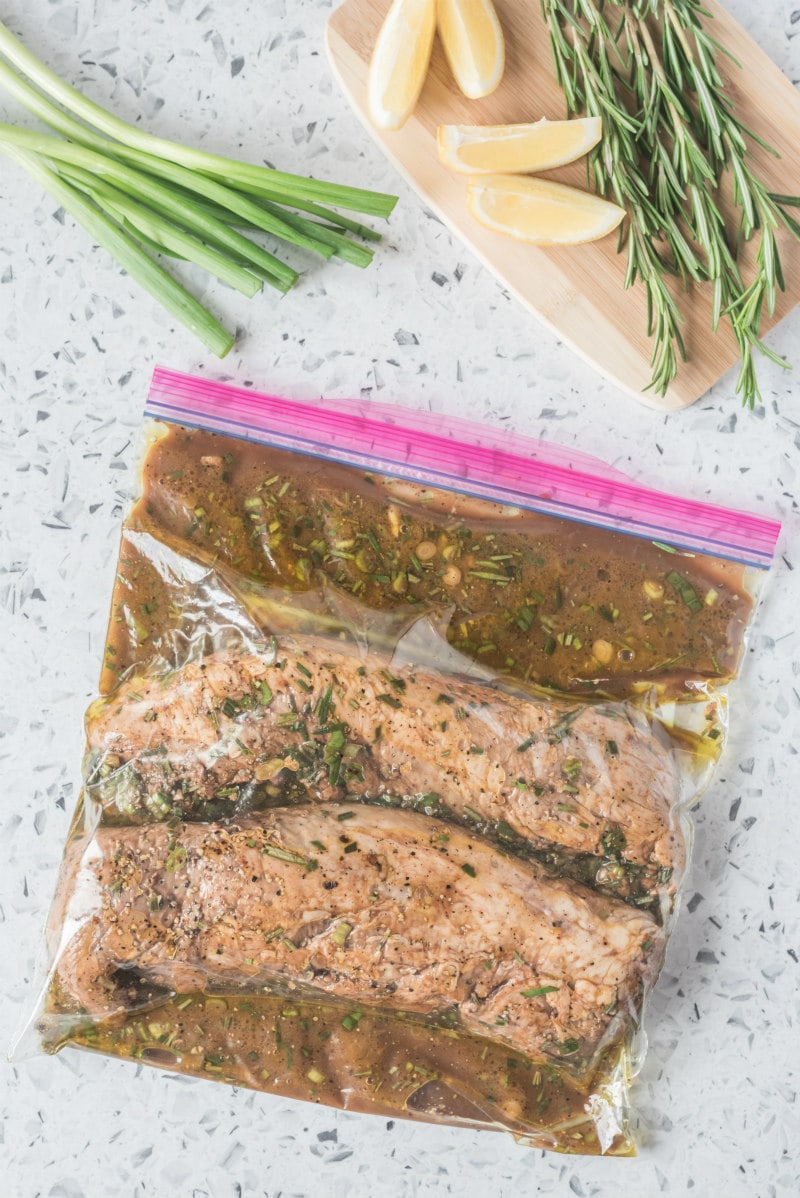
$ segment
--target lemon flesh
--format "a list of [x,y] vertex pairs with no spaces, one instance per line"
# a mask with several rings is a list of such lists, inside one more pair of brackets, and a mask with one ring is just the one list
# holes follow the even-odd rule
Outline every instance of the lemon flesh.
[[551,169],[575,161],[597,145],[602,135],[602,122],[599,116],[560,121],[542,120],[536,123],[489,126],[470,126],[444,125],[439,127],[437,135],[438,153],[443,164],[454,171],[471,174],[533,172]]
[[378,36],[369,68],[367,101],[370,118],[376,127],[388,130],[398,130],[412,113],[424,83],[430,59],[436,26],[436,0],[394,0],[387,14]]
[[624,209],[591,193],[554,182],[511,175],[493,175],[471,180],[467,190],[468,207],[471,213],[484,227],[528,243],[544,246],[571,245],[584,243],[604,237],[619,225],[625,214]]
[[505,63],[504,41],[501,26],[491,0],[438,0],[438,25],[439,35],[451,70],[462,93],[470,98],[477,99],[488,95],[496,89],[502,77]]

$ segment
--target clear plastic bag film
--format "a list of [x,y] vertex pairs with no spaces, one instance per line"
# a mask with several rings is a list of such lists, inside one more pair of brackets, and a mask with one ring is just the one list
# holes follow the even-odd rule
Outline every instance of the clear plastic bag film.
[[149,398],[140,496],[124,521],[99,696],[87,713],[84,776],[47,929],[44,982],[21,1045],[78,1046],[243,1086],[361,1111],[508,1130],[529,1144],[568,1152],[630,1154],[628,1087],[641,1062],[643,1007],[661,966],[689,848],[687,810],[706,784],[724,741],[726,696],[780,527],[772,521],[652,492],[591,458],[460,421],[363,402],[307,406],[158,369]]

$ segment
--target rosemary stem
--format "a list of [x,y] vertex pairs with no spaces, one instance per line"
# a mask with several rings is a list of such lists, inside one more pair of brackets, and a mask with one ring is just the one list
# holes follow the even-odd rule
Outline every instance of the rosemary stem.
[[[589,173],[597,191],[625,206],[629,220],[619,246],[627,249],[626,288],[640,282],[646,290],[648,334],[653,337],[651,388],[663,395],[673,381],[685,352],[680,332],[681,312],[667,279],[676,274],[683,283],[708,281],[712,290],[711,328],[715,331],[723,317],[729,322],[742,357],[737,388],[745,405],[760,401],[754,351],[786,366],[760,339],[762,312],[774,313],[777,290],[784,286],[776,231],[782,227],[800,241],[800,223],[785,210],[800,205],[798,197],[772,195],[755,173],[749,151],[750,140],[775,153],[763,140],[746,128],[736,114],[717,65],[720,54],[730,55],[704,28],[710,17],[699,0],[541,0],[558,81],[565,97],[568,114],[600,115],[603,122],[603,141],[589,156]],[[729,229],[718,198],[727,175],[731,177],[739,225]],[[743,279],[737,258],[741,245],[757,237],[756,265],[747,282]]]

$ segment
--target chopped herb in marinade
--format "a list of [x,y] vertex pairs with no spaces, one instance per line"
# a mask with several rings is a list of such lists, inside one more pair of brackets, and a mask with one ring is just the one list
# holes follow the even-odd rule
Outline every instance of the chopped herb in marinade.
[[542,996],[559,990],[560,986],[549,985],[539,987],[524,989],[520,992],[523,997],[532,998]]
[[341,728],[334,727],[328,737],[326,744],[326,754],[334,755],[342,753],[346,746],[346,739],[344,733]]
[[338,947],[344,947],[349,936],[353,929],[353,925],[345,920],[336,925],[331,935],[332,942]]
[[563,1041],[557,1046],[559,1051],[562,1056],[568,1056],[573,1055],[580,1049],[580,1042],[571,1036]]
[[680,595],[687,607],[694,613],[698,612],[703,610],[704,604],[699,598],[697,593],[689,581],[676,571],[672,571],[666,575],[666,580]]
[[171,844],[168,855],[163,866],[167,872],[172,872],[181,868],[185,865],[187,857],[186,850],[183,846]]
[[520,629],[524,632],[528,632],[533,624],[535,616],[534,611],[525,604],[518,611],[515,622]]
[[322,725],[326,724],[329,717],[332,705],[333,687],[332,683],[327,686],[325,691],[318,701],[316,711],[317,717]]
[[610,856],[617,856],[621,854],[625,847],[625,839],[624,832],[619,828],[608,829],[601,835],[601,842],[604,852]]
[[308,867],[309,859],[302,855],[270,844],[266,844],[261,847],[261,852],[265,855],[281,860],[301,865]]

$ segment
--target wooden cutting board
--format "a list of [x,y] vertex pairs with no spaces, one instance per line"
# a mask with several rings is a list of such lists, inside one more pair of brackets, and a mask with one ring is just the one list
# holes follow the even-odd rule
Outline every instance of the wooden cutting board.
[[[547,33],[538,0],[495,0],[506,39],[506,72],[499,89],[483,101],[469,101],[458,92],[437,39],[428,77],[416,111],[401,131],[386,133],[372,129],[366,111],[366,86],[369,58],[390,0],[347,0],[329,19],[326,42],[332,67],[360,118],[421,197],[533,313],[609,379],[651,406],[673,410],[693,403],[737,361],[736,343],[726,326],[711,336],[709,287],[697,286],[680,296],[688,358],[666,398],[644,391],[650,378],[645,296],[640,286],[624,291],[624,255],[617,255],[615,236],[584,246],[547,250],[525,245],[482,228],[466,211],[465,176],[455,176],[438,163],[435,138],[439,123],[500,123],[564,117],[564,102],[554,76]],[[713,33],[743,66],[741,70],[722,57],[721,66],[741,120],[781,153],[777,160],[755,145],[753,157],[771,191],[800,194],[800,97],[786,77],[715,0],[707,0],[706,6],[713,15]],[[780,295],[773,317],[764,316],[763,330],[770,328],[800,300],[800,246],[787,235],[780,237],[787,291]],[[577,163],[550,173],[549,177],[585,187],[585,165]],[[745,277],[753,255],[744,258]]]

